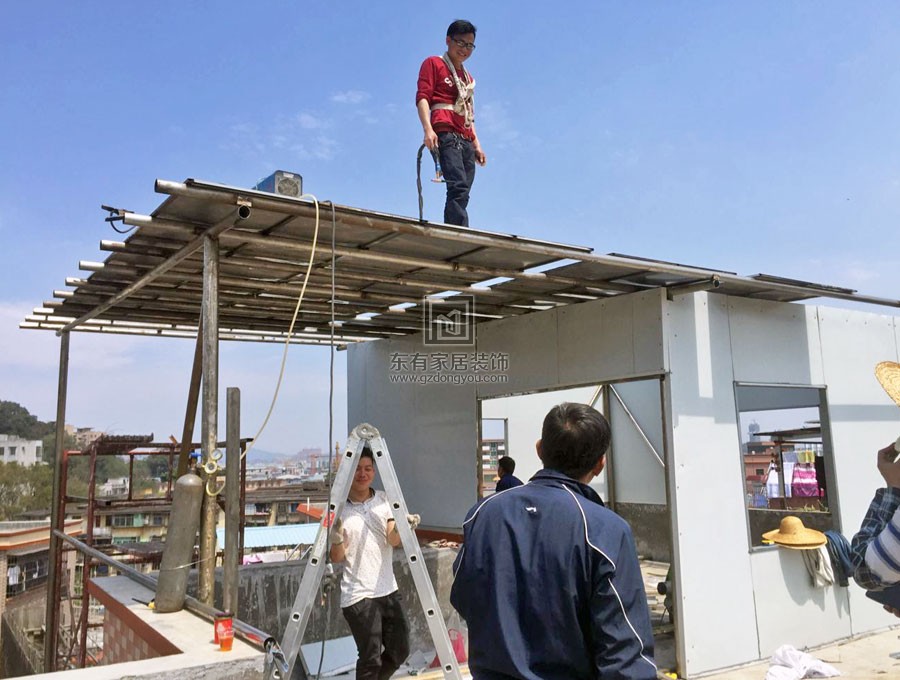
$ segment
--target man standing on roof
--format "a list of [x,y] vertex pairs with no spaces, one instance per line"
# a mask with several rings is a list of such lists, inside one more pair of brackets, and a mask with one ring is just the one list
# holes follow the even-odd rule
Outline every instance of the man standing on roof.
[[469,666],[474,680],[655,680],[657,676],[648,604],[631,530],[625,521],[606,508],[588,483],[602,471],[611,434],[608,422],[598,411],[584,404],[562,403],[546,415],[536,450],[544,466],[528,483],[488,497],[470,510],[464,524],[464,542],[457,557],[450,601],[467,622],[469,633]]
[[442,57],[432,56],[424,60],[419,73],[416,100],[417,109],[424,132],[424,144],[430,151],[438,153],[447,191],[444,215],[444,223],[469,227],[466,208],[475,174],[475,163],[485,166],[486,158],[477,136],[474,120],[474,93],[475,81],[463,65],[475,49],[476,27],[467,20],[456,20],[448,27],[446,40],[447,50]]
[[[409,656],[409,628],[393,571],[392,549],[401,545],[401,537],[396,527],[389,501],[384,491],[377,491],[371,488],[375,475],[374,455],[368,447],[361,454],[342,515],[332,528],[330,556],[333,563],[345,562],[341,582],[341,607],[359,651],[355,677],[359,680],[387,680]],[[419,522],[419,515],[408,515],[410,528],[415,529]]]

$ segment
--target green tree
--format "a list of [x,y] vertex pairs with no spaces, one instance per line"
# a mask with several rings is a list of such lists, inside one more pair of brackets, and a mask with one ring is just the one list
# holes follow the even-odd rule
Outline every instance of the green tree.
[[[52,468],[55,464],[56,454],[56,439],[55,424],[49,423],[54,426],[50,433],[44,436],[42,440],[42,451],[43,449],[42,459],[46,464]],[[71,450],[76,449],[75,439],[71,434],[65,433],[63,445],[64,449]]]
[[40,439],[51,432],[54,424],[41,421],[22,406],[16,402],[0,400],[0,433],[11,434],[28,440]]
[[0,519],[5,520],[14,518],[23,512],[31,510],[50,510],[52,489],[52,472],[48,466],[37,465],[28,467],[22,466],[17,463],[6,463],[0,462]]

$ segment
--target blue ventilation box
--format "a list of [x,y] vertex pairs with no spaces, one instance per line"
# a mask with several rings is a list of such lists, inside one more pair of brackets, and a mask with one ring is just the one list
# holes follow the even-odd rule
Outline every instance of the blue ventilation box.
[[303,193],[302,180],[302,176],[296,173],[287,172],[282,170],[277,170],[272,174],[258,182],[252,189],[284,196],[299,198]]

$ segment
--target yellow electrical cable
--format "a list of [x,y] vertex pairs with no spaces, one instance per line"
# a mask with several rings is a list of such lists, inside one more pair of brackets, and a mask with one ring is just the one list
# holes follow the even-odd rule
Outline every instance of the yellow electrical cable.
[[[267,425],[273,411],[279,393],[285,370],[287,355],[297,317],[299,313],[311,273],[311,269],[315,258],[320,224],[319,203],[316,197],[311,194],[303,194],[300,198],[311,198],[315,207],[315,225],[312,246],[301,290],[294,310],[284,348],[278,377],[270,406],[262,424],[245,451],[241,452],[241,460],[245,457],[253,447]],[[208,461],[202,466],[209,475],[216,474],[221,468],[218,463],[222,456],[221,452],[217,449],[210,454]],[[214,480],[208,480],[206,486],[206,493],[210,496],[215,496],[222,491],[224,485],[213,492],[210,491],[209,482]]]

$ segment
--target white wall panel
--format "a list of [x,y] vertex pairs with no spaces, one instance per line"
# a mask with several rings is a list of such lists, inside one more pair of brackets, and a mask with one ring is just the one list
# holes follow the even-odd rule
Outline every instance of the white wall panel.
[[665,295],[659,289],[565,307],[558,310],[559,338],[559,373],[561,385],[583,384],[587,381],[596,381],[643,373],[661,372],[664,368],[664,362],[661,302]]
[[[460,527],[467,511],[476,500],[477,468],[478,459],[475,389],[470,385],[422,385],[398,384],[390,382],[391,352],[407,354],[429,349],[422,346],[419,337],[355,345],[349,349],[348,376],[350,391],[348,423],[351,428],[364,421],[377,427],[387,442],[410,511],[421,514],[423,525],[456,529]],[[361,378],[361,365],[366,377]]]
[[[749,559],[738,432],[735,412],[727,306],[725,297],[702,293],[678,297],[667,306],[671,371],[670,392],[673,415],[672,454],[674,465],[669,466],[670,484],[675,496],[670,501],[676,521],[674,555],[677,562],[676,587],[681,605],[677,615],[683,626],[680,672],[689,676],[758,659],[759,650],[752,578]],[[698,351],[698,347],[709,347],[707,354]]]
[[824,382],[816,307],[740,298],[728,298],[735,380],[741,382],[755,382],[788,383],[800,385],[820,385]]
[[[841,522],[844,533],[849,539],[858,528],[876,488],[885,485],[876,467],[876,451],[896,438],[900,428],[900,411],[883,390],[874,376],[874,365],[883,360],[897,360],[898,352],[897,329],[898,318],[821,306],[818,311],[835,461]],[[852,589],[850,595],[852,618],[852,632],[856,634],[885,626],[886,620],[881,608],[867,599],[859,589]]]
[[789,644],[799,649],[816,646],[847,637],[850,630],[848,595],[850,589],[837,586],[813,588],[800,551],[781,548],[771,548],[754,553],[752,563],[753,587],[758,602],[757,611],[761,658],[767,658],[781,645]]
[[[612,429],[612,440],[611,469],[615,480],[614,489],[616,502],[666,505],[665,470],[615,396],[609,395],[610,410],[609,417]],[[662,411],[659,380],[654,379],[615,384],[614,388],[659,456],[664,460]]]

